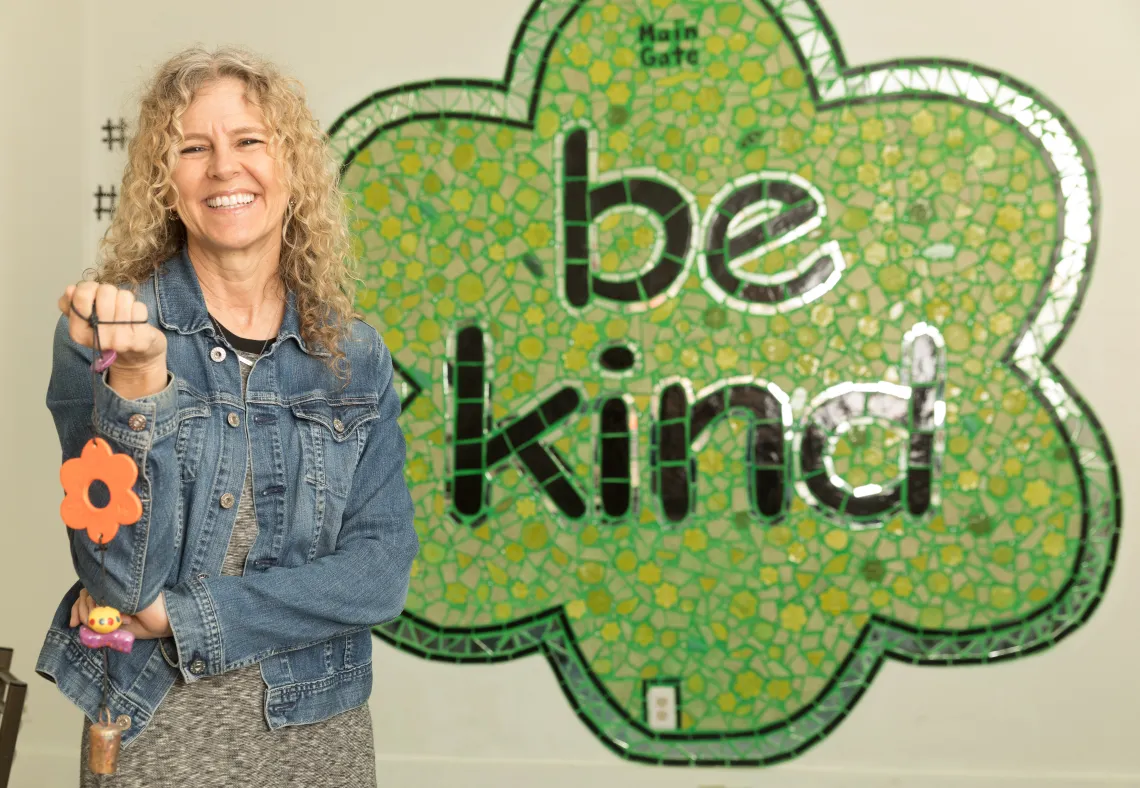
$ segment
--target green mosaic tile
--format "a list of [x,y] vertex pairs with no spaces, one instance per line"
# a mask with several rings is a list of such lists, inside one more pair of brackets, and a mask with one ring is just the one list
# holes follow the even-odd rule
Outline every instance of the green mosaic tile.
[[886,657],[922,664],[986,663],[1047,648],[1088,619],[1107,583],[1119,529],[1120,489],[1108,441],[1080,396],[1048,360],[1065,335],[1089,280],[1098,206],[1095,177],[1087,147],[1058,109],[1018,81],[966,63],[927,60],[851,69],[814,3],[627,0],[620,2],[536,2],[525,16],[503,82],[445,80],[376,94],[344,115],[331,130],[355,213],[354,242],[364,264],[358,306],[391,348],[401,380],[410,482],[422,544],[404,616],[376,632],[395,646],[436,660],[495,661],[543,652],[584,722],[622,757],[661,764],[762,764],[789,758],[826,736],[850,710]]

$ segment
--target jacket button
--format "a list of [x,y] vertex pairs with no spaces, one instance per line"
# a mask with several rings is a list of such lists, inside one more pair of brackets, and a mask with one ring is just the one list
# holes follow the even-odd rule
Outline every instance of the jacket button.
[[143,431],[147,425],[147,420],[145,416],[141,414],[133,414],[128,420],[128,425],[131,430],[137,432]]
[[232,508],[235,502],[235,496],[231,493],[224,493],[220,499],[220,504],[222,508],[227,509]]
[[333,420],[334,429],[338,432],[342,432],[344,429],[344,423],[338,418]]
[[220,362],[224,360],[226,356],[226,352],[224,348],[220,347],[214,347],[210,352],[210,356],[213,361]]
[[131,727],[132,721],[130,716],[123,714],[116,718],[115,722],[123,731],[127,730]]
[[230,426],[235,428],[239,426],[241,422],[238,414],[231,412],[227,417],[227,421]]
[[191,663],[189,667],[190,672],[194,675],[202,675],[206,669],[206,663],[200,658],[196,658]]

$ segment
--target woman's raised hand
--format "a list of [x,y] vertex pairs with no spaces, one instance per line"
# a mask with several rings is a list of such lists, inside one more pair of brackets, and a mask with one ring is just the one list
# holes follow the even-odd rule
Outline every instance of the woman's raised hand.
[[109,383],[122,397],[135,398],[155,393],[166,385],[166,360],[167,342],[164,333],[148,322],[147,305],[137,300],[131,291],[110,285],[87,281],[68,287],[58,303],[61,312],[69,317],[69,334],[77,344],[95,348],[94,332],[87,318],[93,314],[98,318],[98,346],[101,351],[115,351],[116,357],[110,369]]

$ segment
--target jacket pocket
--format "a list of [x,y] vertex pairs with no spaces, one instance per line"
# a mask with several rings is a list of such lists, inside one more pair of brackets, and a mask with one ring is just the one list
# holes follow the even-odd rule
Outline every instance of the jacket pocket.
[[292,404],[291,409],[303,437],[303,471],[305,480],[319,490],[328,490],[342,498],[346,498],[367,434],[367,424],[380,416],[376,403],[339,403],[318,399]]

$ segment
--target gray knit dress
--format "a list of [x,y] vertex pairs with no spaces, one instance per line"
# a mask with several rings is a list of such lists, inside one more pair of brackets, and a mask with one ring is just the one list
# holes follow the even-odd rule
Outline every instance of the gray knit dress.
[[[372,720],[367,704],[319,723],[269,730],[264,715],[266,687],[257,664],[187,684],[179,677],[145,730],[121,753],[116,775],[95,775],[87,768],[89,720],[83,726],[80,788],[275,788],[294,785],[309,788],[376,788],[376,775]],[[225,575],[240,575],[258,530],[252,499],[252,469],[249,465],[222,571]],[[261,350],[262,342],[246,340],[226,334],[243,359],[252,363],[258,354],[244,349]],[[240,363],[243,393],[251,365]]]

